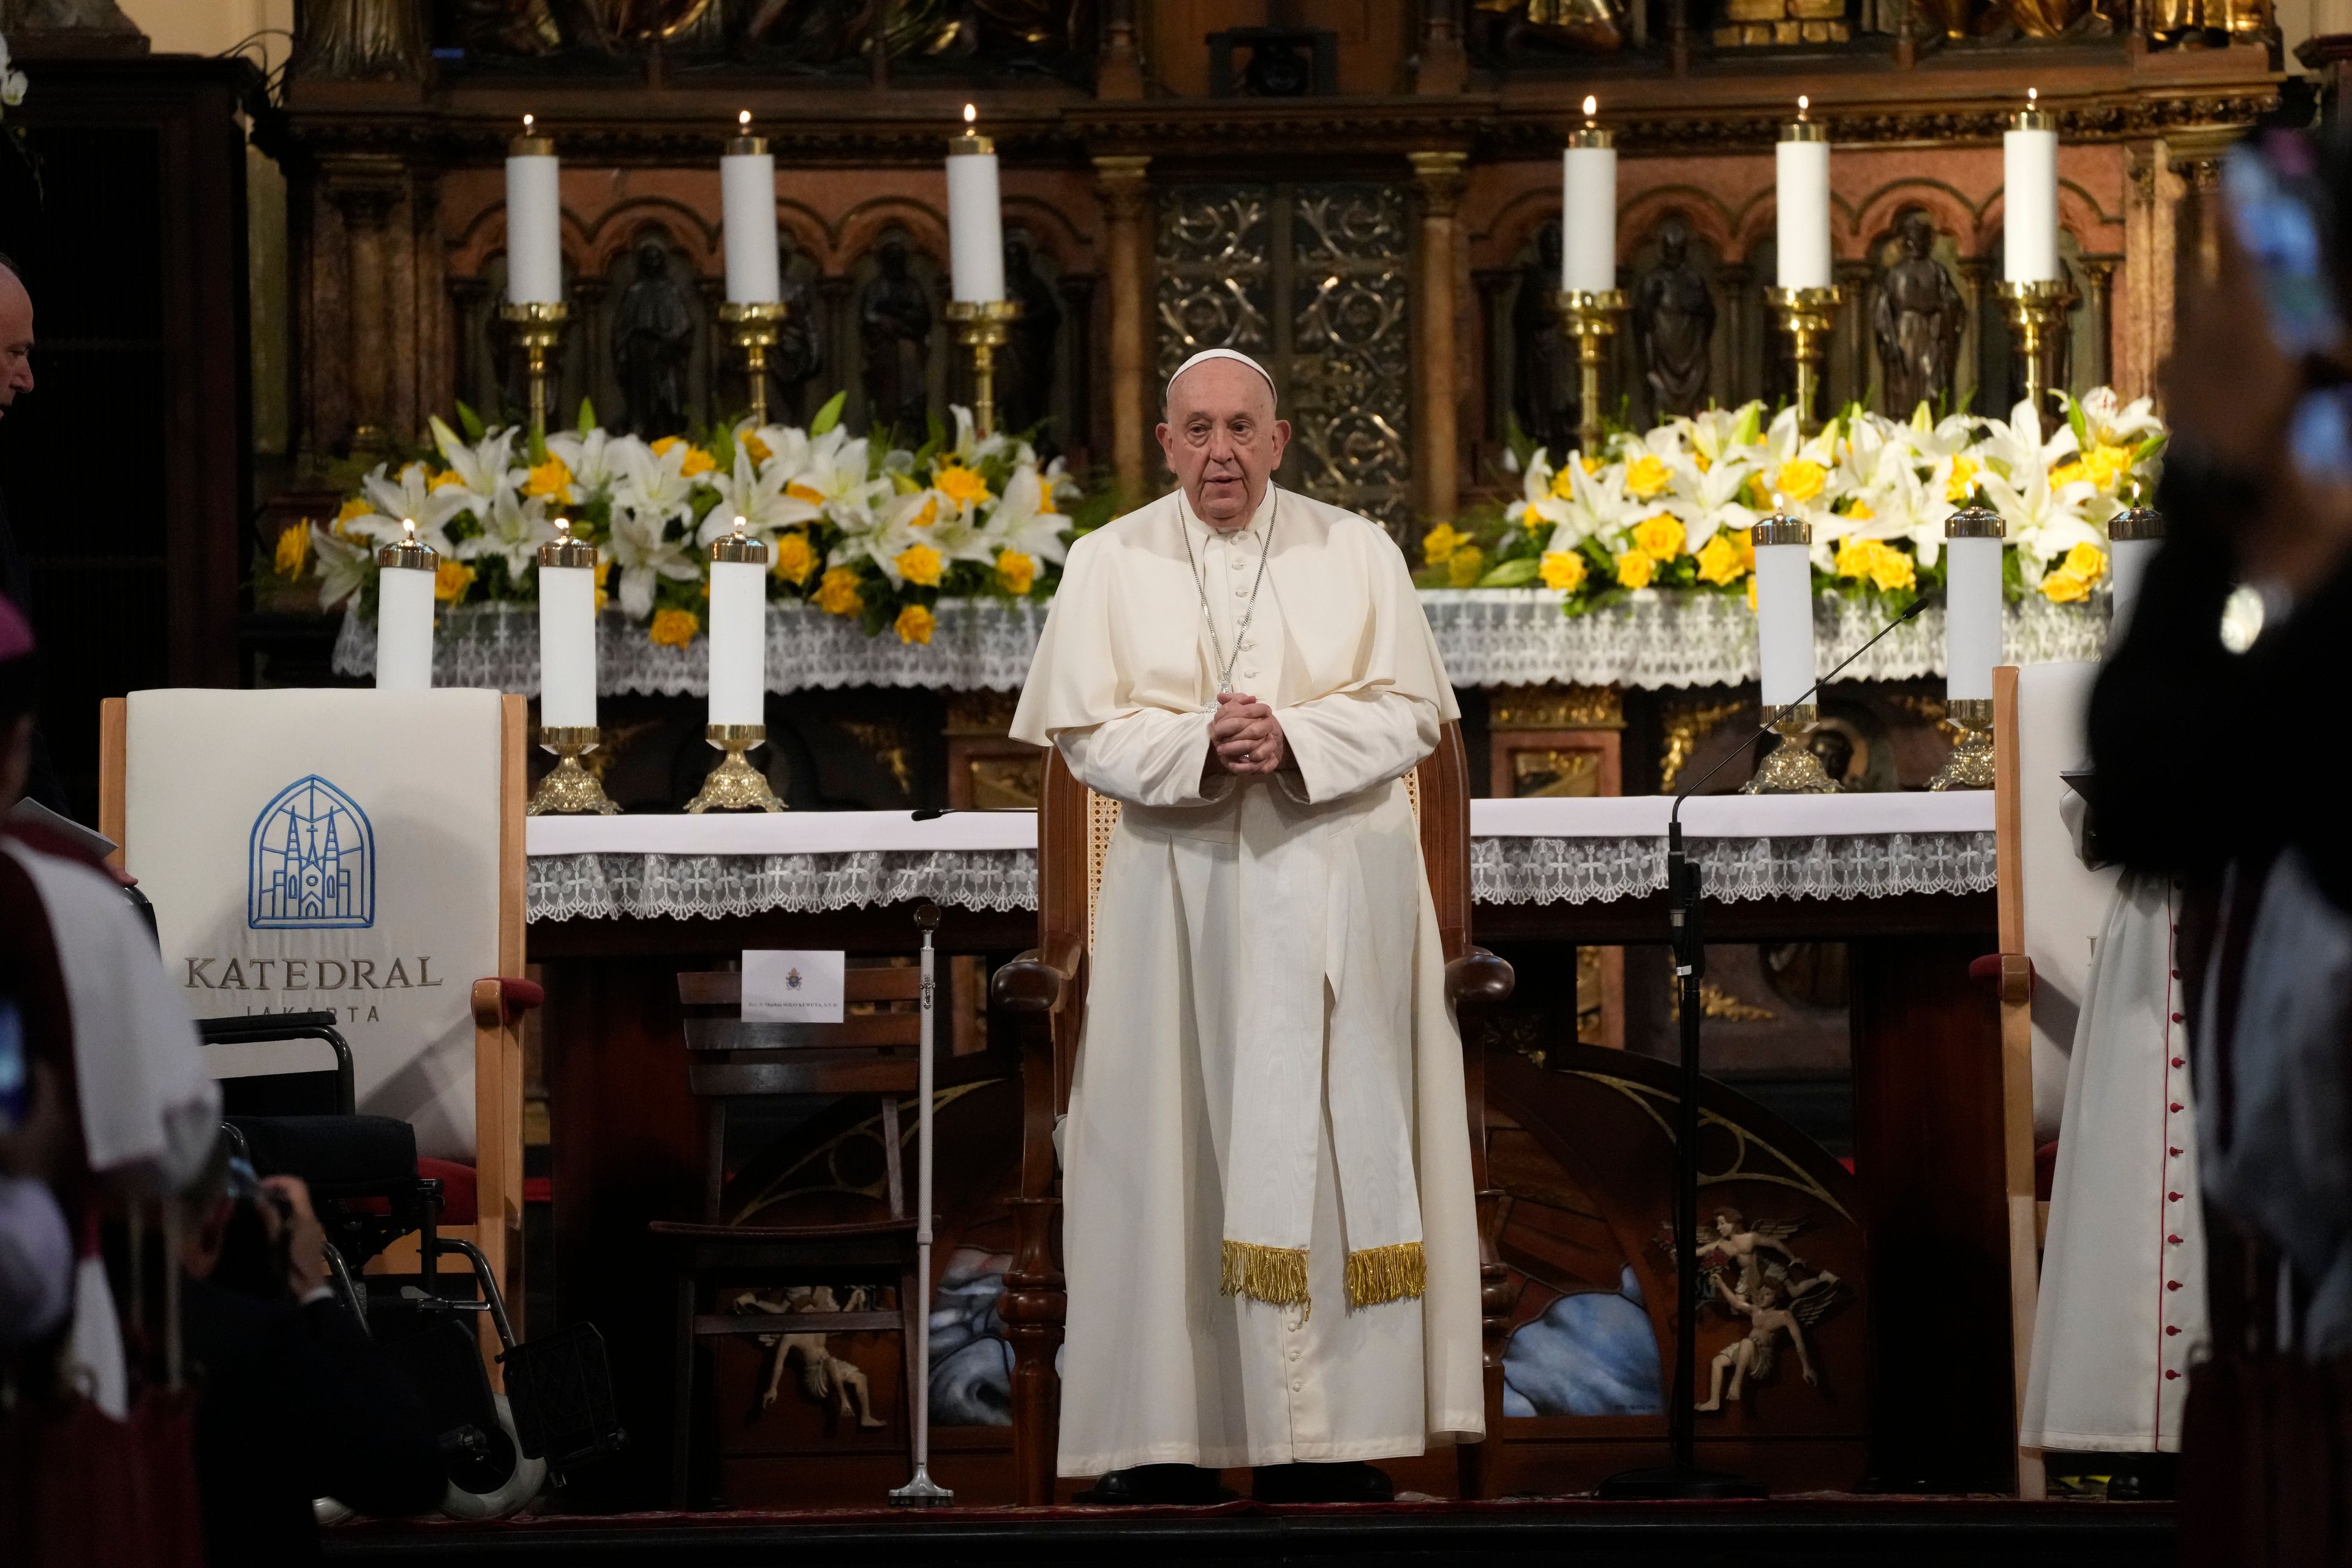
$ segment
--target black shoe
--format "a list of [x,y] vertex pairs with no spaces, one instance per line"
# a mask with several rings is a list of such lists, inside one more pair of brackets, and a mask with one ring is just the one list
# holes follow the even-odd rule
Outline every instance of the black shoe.
[[1075,1495],[1074,1503],[1089,1506],[1211,1506],[1235,1500],[1235,1494],[1221,1486],[1217,1470],[1182,1464],[1153,1464],[1108,1472],[1098,1479],[1094,1487]]
[[1390,1476],[1371,1465],[1357,1462],[1302,1463],[1260,1468],[1254,1471],[1253,1496],[1256,1501],[1273,1504],[1316,1503],[1384,1503],[1393,1500],[1394,1488]]

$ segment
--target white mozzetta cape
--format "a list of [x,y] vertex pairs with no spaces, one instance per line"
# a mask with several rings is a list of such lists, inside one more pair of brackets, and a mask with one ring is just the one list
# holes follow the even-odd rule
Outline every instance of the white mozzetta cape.
[[[1403,780],[1457,711],[1401,553],[1381,531],[1358,516],[1273,489],[1246,528],[1220,536],[1172,494],[1075,543],[1011,732],[1060,749],[1082,783],[1125,804],[1098,892],[1085,1031],[1065,1135],[1065,1256],[1069,1289],[1059,1471],[1074,1476],[1165,1461],[1219,1467],[1390,1458],[1484,1434],[1477,1258],[1460,1043],[1444,995],[1444,956]],[[1217,686],[1212,630],[1234,662],[1234,685],[1275,707],[1297,770],[1273,780],[1201,782]]]

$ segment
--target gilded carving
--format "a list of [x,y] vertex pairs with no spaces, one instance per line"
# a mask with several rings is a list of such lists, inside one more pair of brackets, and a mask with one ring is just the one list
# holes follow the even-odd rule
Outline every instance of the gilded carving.
[[1498,688],[1490,697],[1488,723],[1491,731],[1567,729],[1623,729],[1622,692],[1614,686],[1547,686]]

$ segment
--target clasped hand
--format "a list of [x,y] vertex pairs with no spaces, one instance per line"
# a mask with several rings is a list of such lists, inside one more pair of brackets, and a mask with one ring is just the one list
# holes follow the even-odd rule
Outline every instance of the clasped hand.
[[1240,776],[1271,776],[1286,763],[1286,751],[1283,731],[1267,705],[1244,693],[1227,692],[1217,695],[1218,707],[1209,725],[1210,751],[1204,773],[1223,772]]

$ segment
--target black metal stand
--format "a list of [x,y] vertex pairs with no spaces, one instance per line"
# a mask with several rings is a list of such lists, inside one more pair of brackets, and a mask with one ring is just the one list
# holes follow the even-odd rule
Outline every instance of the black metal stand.
[[1696,1465],[1695,1419],[1699,1274],[1696,1248],[1702,1003],[1700,992],[1706,952],[1700,928],[1701,868],[1686,857],[1678,804],[1668,831],[1667,872],[1675,965],[1679,994],[1680,1074],[1675,1139],[1675,1172],[1672,1222],[1678,1289],[1675,1369],[1668,1405],[1669,1465],[1622,1472],[1601,1484],[1600,1496],[1613,1499],[1733,1498],[1765,1496],[1764,1487],[1731,1474],[1702,1469]]

